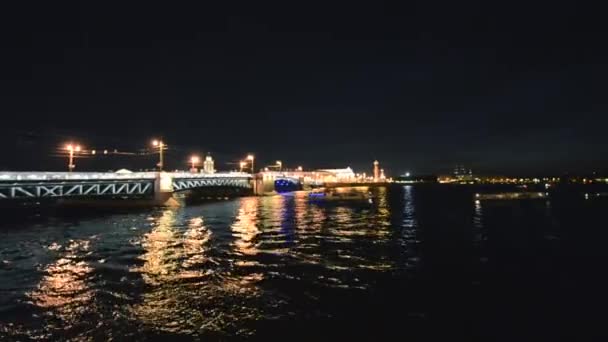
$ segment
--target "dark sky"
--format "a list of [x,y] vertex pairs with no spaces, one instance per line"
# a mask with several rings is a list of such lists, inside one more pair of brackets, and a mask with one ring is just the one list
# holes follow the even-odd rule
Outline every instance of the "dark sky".
[[[364,5],[293,2],[264,6],[254,1],[213,6],[202,0],[192,7],[172,2],[111,5],[102,1],[76,7],[55,2],[3,9],[0,78],[0,110],[3,128],[0,140],[0,169],[62,169],[66,160],[55,156],[55,149],[70,138],[88,147],[136,151],[147,146],[152,137],[163,136],[170,146],[169,161],[171,168],[182,168],[189,153],[212,152],[223,169],[248,152],[257,154],[260,166],[281,158],[287,166],[324,167],[351,166],[365,172],[376,158],[394,175],[408,170],[419,173],[442,172],[461,162],[480,172],[505,174],[546,172],[555,174],[606,169],[608,162],[606,83],[608,79],[606,33],[601,12],[572,2],[506,2],[408,1],[395,6],[375,0]],[[134,168],[154,165],[150,157],[82,158],[79,169]]]

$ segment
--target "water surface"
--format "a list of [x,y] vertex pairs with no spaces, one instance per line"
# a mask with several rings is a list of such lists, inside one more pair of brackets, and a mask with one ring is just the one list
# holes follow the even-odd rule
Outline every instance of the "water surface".
[[209,339],[391,338],[422,340],[441,338],[509,340],[595,337],[602,332],[597,328],[606,316],[598,313],[605,301],[603,273],[605,268],[605,201],[568,198],[526,201],[475,202],[473,187],[407,186],[374,189],[374,205],[317,205],[308,202],[304,192],[268,197],[250,197],[213,203],[100,214],[46,215],[39,219],[7,220],[0,229],[0,339],[5,340],[90,340]]

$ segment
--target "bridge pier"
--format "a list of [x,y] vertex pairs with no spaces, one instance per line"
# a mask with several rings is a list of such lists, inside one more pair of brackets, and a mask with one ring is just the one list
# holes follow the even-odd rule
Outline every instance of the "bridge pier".
[[267,192],[265,189],[264,179],[263,179],[262,175],[258,173],[259,174],[254,174],[252,180],[252,184],[253,194],[257,196],[260,196]]
[[173,207],[180,206],[180,204],[173,196],[173,192],[172,177],[168,174],[164,172],[160,172],[156,174],[154,185],[154,195],[153,204],[159,206],[168,206]]

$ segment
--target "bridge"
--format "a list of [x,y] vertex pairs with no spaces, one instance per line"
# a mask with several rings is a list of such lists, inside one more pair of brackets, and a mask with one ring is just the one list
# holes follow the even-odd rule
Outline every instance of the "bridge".
[[271,192],[278,186],[277,182],[287,185],[288,184],[298,184],[304,187],[319,186],[341,182],[347,183],[356,181],[356,176],[350,167],[342,169],[325,169],[308,171],[296,170],[274,171],[262,171],[259,175],[262,181],[263,192]]
[[109,172],[105,173],[93,172],[0,172],[0,200],[18,200],[56,198],[118,197],[125,198],[141,198],[146,197],[161,200],[170,197],[173,193],[190,190],[198,190],[208,188],[217,188],[252,189],[252,178],[250,174],[238,172],[209,174],[185,172],[140,172],[118,173]]

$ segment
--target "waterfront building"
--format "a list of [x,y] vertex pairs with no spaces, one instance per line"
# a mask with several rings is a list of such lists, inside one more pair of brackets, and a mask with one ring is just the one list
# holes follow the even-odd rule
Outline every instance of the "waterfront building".
[[208,155],[203,163],[203,172],[208,174],[212,174],[216,171],[214,167],[214,161],[212,157]]
[[353,170],[349,167],[341,169],[322,169],[317,171],[325,177],[325,181],[342,182],[353,182],[356,180],[356,176]]
[[380,178],[379,160],[375,160],[373,164],[373,178],[374,182],[378,182]]

